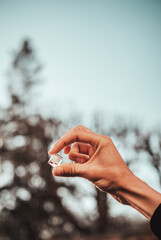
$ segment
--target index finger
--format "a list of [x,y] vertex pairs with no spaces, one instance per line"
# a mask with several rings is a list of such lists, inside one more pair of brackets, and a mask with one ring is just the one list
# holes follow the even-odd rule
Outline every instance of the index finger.
[[53,155],[52,154],[60,152],[64,147],[75,142],[80,142],[87,143],[96,148],[97,148],[98,144],[98,138],[97,134],[93,133],[91,133],[79,130],[75,130],[77,131],[74,131],[65,135],[56,142],[54,146],[50,149],[49,154]]

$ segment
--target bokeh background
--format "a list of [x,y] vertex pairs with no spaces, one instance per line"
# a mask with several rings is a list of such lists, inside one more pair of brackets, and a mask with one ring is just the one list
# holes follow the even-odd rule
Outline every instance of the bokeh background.
[[[161,54],[161,0],[138,0],[134,1],[124,0],[99,0],[73,0],[19,1],[0,0],[0,240],[29,240],[75,239],[155,239],[151,233],[147,220],[133,209],[118,203],[105,193],[99,191],[90,183],[83,179],[77,178],[72,179],[53,177],[51,167],[47,164],[49,147],[63,134],[71,128],[81,124],[98,133],[110,136],[126,162],[132,171],[156,190],[161,191]],[[65,163],[70,160],[62,153]]]

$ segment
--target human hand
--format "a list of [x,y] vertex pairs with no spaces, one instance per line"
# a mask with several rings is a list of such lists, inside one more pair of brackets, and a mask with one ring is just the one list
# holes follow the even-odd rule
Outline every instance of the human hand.
[[[130,170],[126,164],[123,160],[110,138],[106,136],[97,134],[86,128],[82,126],[78,126],[70,130],[59,139],[49,152],[49,154],[57,153],[63,149],[65,154],[68,154],[69,159],[75,162],[73,163],[68,163],[58,166],[53,169],[53,174],[56,176],[62,176],[71,177],[77,176],[85,178],[92,182],[95,186],[101,190],[111,194],[115,199],[121,203],[129,205],[134,208],[150,220],[151,217],[154,211],[161,201],[161,194],[156,191],[149,186],[143,181],[135,176]],[[74,144],[71,146],[72,142]]]
[[[117,192],[124,187],[131,178],[133,174],[127,166],[120,155],[110,138],[106,136],[97,134],[86,128],[82,126],[77,126],[69,131],[60,138],[52,148],[49,152],[49,154],[57,153],[63,149],[65,154],[67,154],[70,160],[74,161],[74,163],[68,163],[58,166],[53,169],[53,174],[56,176],[64,176],[68,177],[73,176],[77,176],[85,178],[92,182],[98,188],[109,193],[116,199],[120,202],[127,204],[127,202],[119,197]],[[74,144],[71,146],[72,142]]]

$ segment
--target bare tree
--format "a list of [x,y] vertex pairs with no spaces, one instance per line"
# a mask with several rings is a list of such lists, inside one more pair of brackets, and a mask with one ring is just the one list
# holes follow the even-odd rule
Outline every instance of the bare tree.
[[[39,79],[37,76],[41,68],[28,41],[24,41],[18,53],[16,54],[12,64],[9,76],[10,77],[9,90],[11,102],[10,106],[6,110],[1,110],[0,123],[0,142],[1,146],[0,150],[1,172],[0,207],[1,211],[0,232],[3,237],[7,236],[11,239],[35,239],[48,239],[53,236],[71,236],[71,234],[80,232],[85,233],[89,232],[86,228],[82,226],[69,209],[64,208],[61,199],[57,193],[60,187],[66,187],[66,183],[56,182],[52,176],[51,171],[51,167],[47,164],[48,158],[47,152],[49,144],[53,139],[53,135],[56,140],[60,128],[63,122],[55,118],[49,119],[43,119],[43,117],[37,114],[27,114],[26,108],[31,95],[33,84],[37,84]],[[73,192],[75,187],[70,185],[67,190]],[[8,176],[8,182],[4,181]]]

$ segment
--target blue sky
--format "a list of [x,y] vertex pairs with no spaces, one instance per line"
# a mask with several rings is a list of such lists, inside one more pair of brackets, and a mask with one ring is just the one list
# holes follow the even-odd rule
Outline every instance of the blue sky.
[[22,39],[27,37],[31,39],[37,54],[44,66],[43,76],[46,82],[40,88],[41,98],[38,98],[38,105],[44,107],[48,102],[51,107],[50,111],[52,112],[54,108],[54,104],[59,106],[59,111],[63,113],[74,111],[78,111],[86,115],[91,114],[95,109],[112,113],[116,113],[126,117],[131,117],[148,125],[153,125],[158,124],[161,120],[161,1],[157,0],[137,0],[133,1],[125,0],[103,0],[99,1],[93,0],[73,0],[21,1],[17,0],[13,1],[5,0],[0,0],[0,99],[1,104],[7,104],[7,98],[4,90],[5,84],[5,73],[11,59],[11,52],[20,46]]

